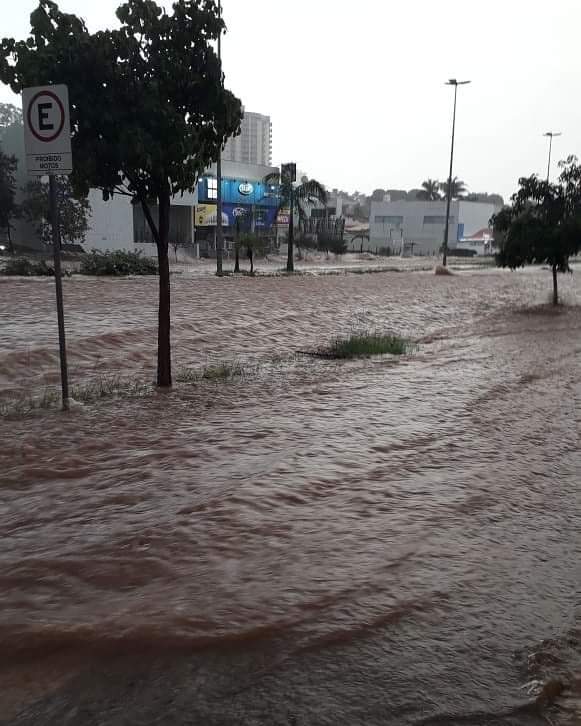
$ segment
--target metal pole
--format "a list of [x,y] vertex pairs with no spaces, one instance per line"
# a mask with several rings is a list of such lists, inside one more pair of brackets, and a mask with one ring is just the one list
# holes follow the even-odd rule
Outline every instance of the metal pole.
[[449,224],[452,189],[453,157],[454,151],[455,129],[457,94],[458,85],[455,83],[454,100],[452,134],[449,172],[447,192],[446,215],[443,249],[443,267],[447,265],[448,240],[449,232]]
[[287,251],[287,272],[294,272],[294,193],[292,179],[290,180],[290,202],[289,225],[289,229]]
[[50,174],[49,183],[50,213],[51,217],[56,294],[60,360],[62,395],[62,407],[65,411],[69,410],[69,396],[64,317],[61,266],[60,236],[58,222],[58,212],[57,189],[55,177]]
[[544,136],[549,137],[549,152],[548,156],[547,177],[547,183],[551,182],[550,181],[550,175],[552,152],[552,142],[554,137],[562,136],[562,132],[553,132],[551,131],[544,133]]
[[[223,274],[223,256],[222,252],[223,248],[222,207],[223,209],[222,198],[222,149],[220,147],[216,165],[217,171],[217,215],[216,238],[217,275],[220,276]],[[218,58],[220,62],[221,84],[223,83],[223,76],[221,66],[221,37],[222,33],[220,28],[217,47],[218,53]],[[218,0],[218,8],[219,16],[221,19],[222,13],[221,0]]]

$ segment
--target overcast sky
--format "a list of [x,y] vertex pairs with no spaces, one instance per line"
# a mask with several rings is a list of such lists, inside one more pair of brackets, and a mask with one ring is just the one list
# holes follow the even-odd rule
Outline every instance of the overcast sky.
[[[581,0],[414,0],[409,2],[378,0],[223,0],[224,16],[228,26],[223,55],[227,86],[239,96],[247,109],[272,117],[274,163],[295,160],[300,168],[330,187],[370,192],[377,187],[406,189],[419,186],[426,177],[444,179],[447,175],[453,91],[443,84],[450,77],[473,80],[459,91],[455,171],[473,191],[498,192],[509,196],[521,175],[546,172],[548,144],[541,134],[548,129],[564,132],[554,143],[555,159],[573,153],[581,157],[581,64],[577,39],[581,25]],[[61,9],[83,16],[91,30],[115,25],[114,11],[120,0],[60,0]],[[1,35],[23,38],[29,29],[28,16],[36,0],[0,0]],[[7,88],[0,85],[0,100],[16,100]]]

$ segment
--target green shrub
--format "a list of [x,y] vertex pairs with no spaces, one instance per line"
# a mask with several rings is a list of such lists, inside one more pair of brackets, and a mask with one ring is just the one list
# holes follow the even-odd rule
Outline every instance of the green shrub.
[[6,262],[4,266],[0,271],[2,275],[17,276],[54,276],[54,269],[44,260],[38,261],[23,257],[18,257],[14,258],[9,258]]
[[374,333],[370,334],[353,334],[347,338],[338,338],[333,341],[328,348],[320,350],[319,354],[324,355],[329,358],[344,359],[388,354],[397,355],[402,355],[408,352],[411,348],[409,342],[399,336],[393,335],[385,335]]
[[141,251],[131,252],[119,250],[111,252],[102,252],[94,250],[82,257],[80,268],[80,273],[85,275],[98,276],[158,275],[158,265],[154,259],[143,256]]

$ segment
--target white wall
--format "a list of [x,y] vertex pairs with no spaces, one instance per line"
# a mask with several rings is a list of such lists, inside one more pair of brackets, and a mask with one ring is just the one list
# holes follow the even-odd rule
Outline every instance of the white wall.
[[479,231],[490,226],[489,223],[491,217],[499,208],[492,204],[486,203],[460,201],[459,223],[464,225],[463,237],[468,237],[473,235]]
[[[446,201],[431,202],[402,200],[394,202],[372,202],[370,216],[370,246],[373,250],[377,247],[384,247],[389,245],[399,250],[402,240],[403,229],[403,241],[414,243],[414,254],[433,254],[438,252],[443,242],[445,225]],[[448,244],[452,247],[457,238],[458,208],[458,202],[452,202],[450,212],[450,222],[448,238]],[[378,221],[377,217],[402,217],[400,224],[390,221]],[[434,224],[426,223],[426,218],[438,217],[440,221]]]
[[85,249],[90,250],[94,249],[102,251],[111,250],[134,250],[133,221],[133,209],[128,197],[116,195],[108,201],[104,203],[101,191],[91,190],[89,194],[89,200],[91,207],[91,216],[89,226],[84,245]]

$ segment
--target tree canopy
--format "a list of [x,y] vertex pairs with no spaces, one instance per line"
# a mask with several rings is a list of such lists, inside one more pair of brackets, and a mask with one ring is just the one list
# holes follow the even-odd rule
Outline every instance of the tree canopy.
[[[224,87],[221,65],[212,44],[225,27],[214,0],[175,0],[170,14],[152,0],[128,0],[116,10],[120,28],[90,33],[81,18],[61,12],[53,0],[41,0],[31,16],[31,36],[26,40],[3,39],[0,44],[0,79],[19,94],[24,87],[62,83],[69,85],[74,172],[70,179],[77,192],[86,195],[90,186],[102,189],[105,200],[115,193],[125,194],[141,205],[157,246],[160,275],[158,358],[158,385],[171,385],[170,339],[170,292],[168,251],[170,196],[194,189],[200,173],[214,161],[228,138],[239,131],[242,113],[240,101]],[[158,219],[153,219],[152,204],[158,207]]]
[[428,201],[436,201],[441,199],[440,190],[441,186],[439,181],[429,178],[423,182],[421,191],[418,192],[417,197],[418,199]]
[[[299,221],[299,230],[302,229],[306,216],[306,210],[318,203],[327,204],[328,196],[324,185],[314,179],[307,180],[298,185],[290,181],[288,177],[279,173],[273,173],[266,176],[264,180],[265,184],[278,188],[278,210],[289,208],[291,212],[291,226],[294,221],[294,214],[297,214]],[[292,246],[294,241],[289,228],[289,249],[287,265],[287,271],[293,272],[293,253]]]
[[[451,199],[461,199],[465,195],[467,191],[467,187],[465,183],[457,177],[452,178],[451,191]],[[447,198],[449,182],[447,181],[440,184],[440,188],[444,198]]]
[[[59,232],[61,241],[68,243],[83,243],[89,226],[90,206],[87,197],[76,197],[67,176],[62,176],[56,178],[56,188],[59,211]],[[50,216],[49,186],[38,179],[29,182],[24,189],[25,197],[21,205],[22,215],[35,226],[37,233],[44,244],[48,245],[52,244],[52,234],[49,222]]]
[[557,183],[551,183],[535,175],[519,179],[519,189],[511,198],[512,204],[504,208],[491,219],[498,248],[497,262],[499,266],[515,269],[530,264],[550,264],[553,275],[553,302],[557,305],[558,299],[557,273],[570,271],[569,258],[581,252],[581,168],[576,157],[572,156],[559,164],[561,172]]

